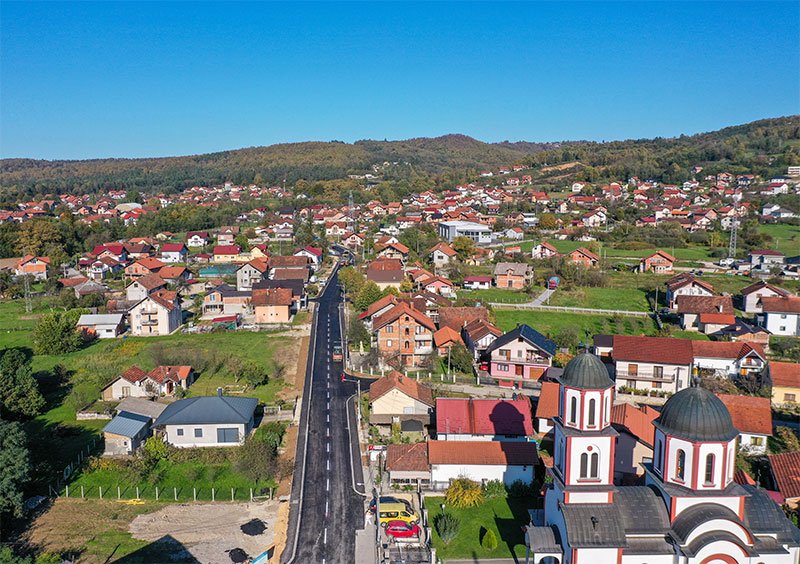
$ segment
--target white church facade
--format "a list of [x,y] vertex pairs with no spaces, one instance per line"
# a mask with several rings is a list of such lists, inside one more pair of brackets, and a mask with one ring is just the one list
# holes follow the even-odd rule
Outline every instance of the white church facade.
[[792,526],[781,509],[763,490],[734,482],[737,431],[724,404],[709,391],[695,387],[682,390],[668,400],[654,423],[656,428],[653,461],[645,463],[645,486],[615,486],[613,482],[616,432],[609,420],[615,385],[600,359],[586,352],[572,359],[561,377],[558,417],[554,418],[554,462],[545,496],[543,521],[526,527],[527,564],[797,564],[800,557],[800,530]]

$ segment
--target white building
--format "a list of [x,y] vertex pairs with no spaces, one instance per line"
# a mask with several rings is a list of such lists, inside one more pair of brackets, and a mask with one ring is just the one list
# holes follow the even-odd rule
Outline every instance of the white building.
[[77,329],[82,330],[94,335],[100,339],[111,338],[115,338],[124,333],[125,327],[123,314],[82,314],[79,319],[76,325]]
[[643,462],[646,486],[616,486],[613,482],[616,432],[610,423],[605,402],[606,393],[613,397],[613,384],[599,358],[584,352],[569,362],[560,381],[559,415],[555,417],[554,466],[549,472],[552,482],[547,486],[543,516],[533,513],[526,534],[526,563],[541,564],[611,563],[632,564],[796,564],[800,555],[800,539],[779,506],[761,489],[733,482],[738,432],[725,405],[709,391],[694,387],[682,390],[670,398],[653,424],[656,428],[652,461]]
[[428,441],[428,462],[430,466],[431,483],[434,487],[445,488],[452,480],[463,477],[482,483],[495,480],[499,480],[509,486],[518,480],[529,485],[534,479],[534,468],[538,460],[536,444],[531,442],[474,441],[467,444],[456,441],[433,441]]
[[762,307],[763,313],[757,317],[760,325],[774,335],[787,336],[800,336],[800,297],[795,297],[765,297],[761,298]]
[[492,243],[491,228],[485,225],[479,223],[464,221],[449,221],[439,223],[439,237],[451,244],[456,237],[467,237],[479,244],[487,244]]
[[175,401],[164,410],[154,423],[153,428],[162,434],[165,441],[179,448],[232,446],[241,445],[254,427],[254,413],[259,401],[254,398],[222,396],[221,389],[216,396],[200,396]]

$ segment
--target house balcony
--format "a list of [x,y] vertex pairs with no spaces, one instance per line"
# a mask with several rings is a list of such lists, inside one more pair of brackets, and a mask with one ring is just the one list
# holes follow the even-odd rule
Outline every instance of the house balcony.
[[675,381],[675,375],[669,374],[657,373],[651,370],[644,371],[644,370],[633,371],[623,370],[616,370],[616,380],[618,381],[623,379],[643,381],[664,382],[671,383]]
[[141,321],[141,325],[144,326],[157,326],[159,322],[157,321],[159,320],[155,319],[148,318],[146,319],[142,319]]

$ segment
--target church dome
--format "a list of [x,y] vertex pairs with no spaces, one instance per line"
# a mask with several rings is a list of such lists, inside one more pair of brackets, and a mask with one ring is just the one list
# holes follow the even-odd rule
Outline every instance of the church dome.
[[738,431],[734,428],[730,414],[721,400],[708,390],[697,387],[691,387],[680,391],[671,397],[663,406],[660,416],[653,422],[664,434],[688,440],[701,442],[710,441],[728,441],[738,436]]
[[610,379],[608,371],[602,361],[596,356],[590,353],[581,353],[568,362],[560,379],[561,384],[574,388],[585,389],[606,389],[613,386],[614,382]]

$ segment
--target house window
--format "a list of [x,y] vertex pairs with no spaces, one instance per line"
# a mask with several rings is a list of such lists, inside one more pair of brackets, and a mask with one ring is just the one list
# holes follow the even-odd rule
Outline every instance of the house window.
[[589,402],[588,425],[590,427],[594,427],[596,423],[595,422],[595,415],[596,401],[593,397]]
[[664,367],[662,366],[655,366],[653,370],[653,374],[655,378],[663,378],[663,373]]
[[239,443],[239,428],[218,428],[217,431],[217,442],[222,443]]
[[387,340],[386,342],[386,346],[389,348],[393,347],[392,346],[392,340]]
[[661,453],[662,445],[660,441],[656,441],[655,456],[654,460],[655,464],[655,468],[657,469],[660,467],[661,459]]
[[505,372],[509,371],[509,365],[507,364],[498,364],[497,367],[498,371],[501,372]]
[[122,389],[122,396],[125,397],[129,397],[130,395],[130,386],[123,386]]
[[405,341],[404,343],[404,347],[407,351],[408,350],[412,347],[410,347],[410,343],[409,341]]
[[385,329],[386,333],[393,333],[393,329],[394,329],[392,325],[388,325]]
[[405,329],[404,327],[404,335],[406,335],[406,336],[410,335],[410,330],[407,326]]
[[784,396],[784,402],[795,402],[796,400],[796,394],[792,393],[785,393]]
[[662,388],[662,382],[658,381],[654,381],[656,382],[652,382],[652,388],[654,389],[658,389]]
[[573,396],[570,402],[570,407],[569,422],[575,425],[577,416],[577,398]]
[[184,436],[184,429],[180,428],[179,427],[176,431],[176,435],[179,436]]
[[685,462],[686,454],[683,449],[678,449],[676,455],[675,478],[678,480],[683,481],[685,478]]
[[762,446],[763,444],[763,437],[756,437],[754,436],[750,438],[750,445],[753,446]]
[[194,437],[197,438],[202,438],[203,436],[203,429],[201,428],[195,428],[194,431]]
[[580,479],[597,479],[599,474],[599,455],[596,451],[592,453],[582,453],[580,459]]
[[714,467],[715,458],[714,454],[708,454],[706,458],[705,473],[705,484],[709,485],[713,485],[713,481]]

